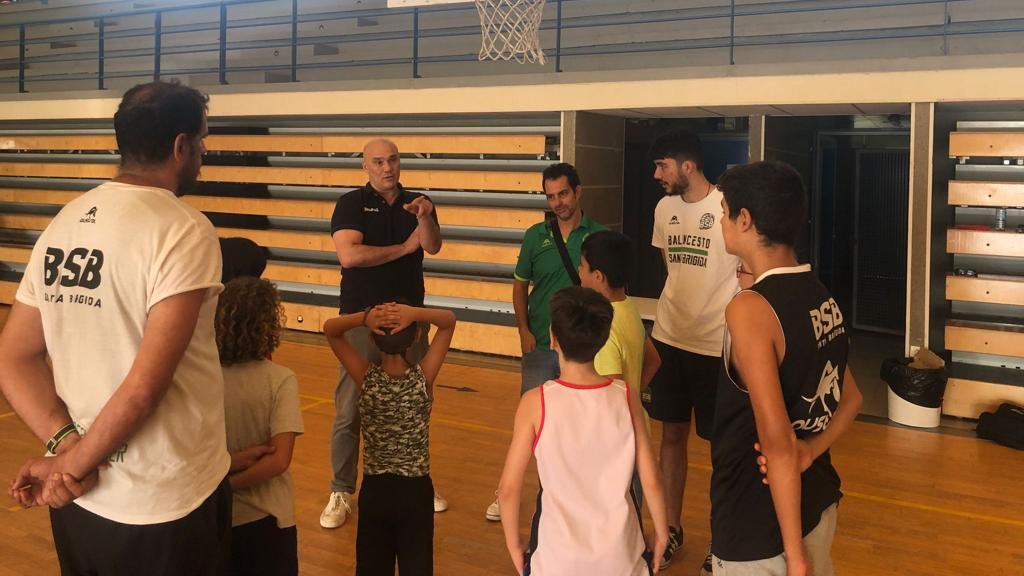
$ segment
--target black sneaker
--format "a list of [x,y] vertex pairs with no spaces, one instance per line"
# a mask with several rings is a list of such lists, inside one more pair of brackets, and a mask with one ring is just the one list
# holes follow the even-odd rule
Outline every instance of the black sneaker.
[[667,545],[660,563],[659,571],[669,566],[675,553],[682,548],[683,540],[683,533],[681,527],[680,528],[669,526],[669,535]]
[[713,560],[710,543],[709,543],[704,560],[699,573],[699,576],[713,576]]

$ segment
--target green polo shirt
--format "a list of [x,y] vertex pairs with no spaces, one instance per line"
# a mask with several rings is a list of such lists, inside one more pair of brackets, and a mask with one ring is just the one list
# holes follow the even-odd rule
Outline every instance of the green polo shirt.
[[[550,313],[549,304],[550,297],[558,290],[572,285],[547,222],[542,222],[532,226],[525,232],[514,275],[517,280],[531,282],[533,286],[528,298],[528,321],[530,330],[536,340],[538,348],[550,348]],[[581,256],[581,244],[590,233],[606,229],[607,228],[591,220],[584,213],[578,226],[572,230],[566,242],[567,251],[574,266],[578,268]]]

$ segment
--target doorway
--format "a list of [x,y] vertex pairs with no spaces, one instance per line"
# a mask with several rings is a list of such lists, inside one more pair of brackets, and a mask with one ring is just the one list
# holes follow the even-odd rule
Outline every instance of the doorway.
[[883,359],[903,356],[906,315],[906,258],[909,185],[909,130],[906,116],[874,116],[767,117],[765,127],[765,158],[791,163],[802,174],[808,191],[809,209],[806,233],[796,248],[799,261],[809,262],[849,319],[851,342],[849,364],[864,395],[863,414],[883,417],[887,414],[886,384],[877,376]]
[[815,157],[815,177],[811,186],[810,243],[810,260],[822,281],[833,292],[842,309],[849,310],[854,329],[890,334],[904,334],[906,307],[907,228],[909,185],[909,133],[905,131],[819,131],[816,136]]

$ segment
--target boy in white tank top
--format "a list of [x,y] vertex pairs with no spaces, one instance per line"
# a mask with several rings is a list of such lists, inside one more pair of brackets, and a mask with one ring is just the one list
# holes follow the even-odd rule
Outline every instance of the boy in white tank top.
[[[561,377],[523,395],[515,419],[514,432],[499,486],[499,500],[507,546],[518,574],[538,576],[574,574],[593,576],[639,576],[652,573],[650,557],[660,558],[669,539],[663,489],[642,414],[638,393],[621,381],[598,375],[594,367],[594,357],[607,340],[613,315],[611,304],[602,296],[589,288],[572,287],[559,290],[551,299],[551,342],[559,357]],[[519,528],[519,512],[523,478],[532,452],[543,489],[539,498],[530,550],[523,546]],[[638,471],[654,525],[653,550],[647,550],[638,511],[629,489],[634,466]]]

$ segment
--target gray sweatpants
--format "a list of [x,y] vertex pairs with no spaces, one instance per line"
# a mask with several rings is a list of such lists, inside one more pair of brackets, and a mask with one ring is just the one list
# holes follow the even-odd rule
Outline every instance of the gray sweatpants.
[[[820,520],[817,526],[802,539],[810,560],[814,576],[833,576],[834,572],[830,551],[836,527],[837,515],[837,504],[833,504],[823,512]],[[762,560],[742,562],[725,561],[713,556],[713,571],[715,576],[787,576],[787,566],[784,553],[774,557]]]
[[[355,492],[358,467],[360,424],[358,409],[359,390],[343,366],[339,369],[339,381],[335,391],[335,415],[332,426],[331,437],[331,457],[333,472],[331,487],[333,492]],[[346,332],[349,342],[372,363],[380,363],[380,352],[373,343],[369,330],[363,326]],[[418,363],[426,353],[428,342],[428,326],[421,325],[420,335],[407,352],[407,360],[412,364]]]

